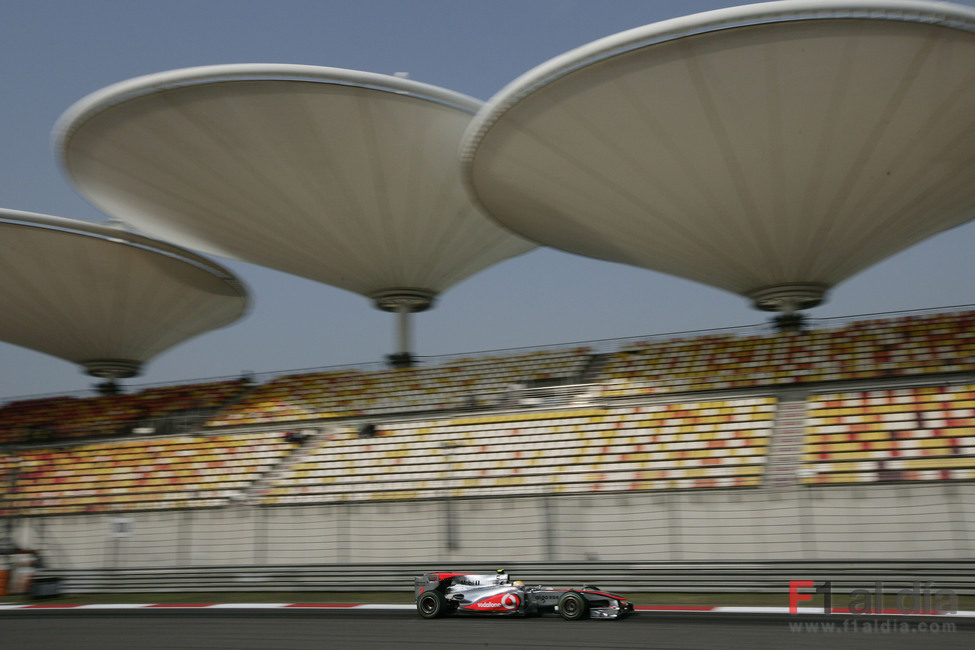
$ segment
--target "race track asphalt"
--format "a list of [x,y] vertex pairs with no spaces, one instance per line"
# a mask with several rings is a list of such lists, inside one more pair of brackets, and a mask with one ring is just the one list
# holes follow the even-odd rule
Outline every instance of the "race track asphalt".
[[695,649],[732,648],[736,650],[828,647],[832,650],[859,648],[922,648],[969,649],[975,647],[975,625],[959,625],[955,631],[926,632],[868,631],[792,631],[796,618],[643,614],[621,621],[584,621],[568,623],[555,616],[529,619],[457,617],[427,621],[408,611],[274,610],[193,611],[165,609],[152,611],[21,611],[0,613],[0,647],[14,649],[42,648],[154,650],[159,649],[193,649],[418,648],[632,648]]

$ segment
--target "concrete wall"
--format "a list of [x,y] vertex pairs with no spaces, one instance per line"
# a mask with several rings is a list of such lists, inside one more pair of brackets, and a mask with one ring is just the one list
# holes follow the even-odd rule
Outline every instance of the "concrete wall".
[[975,483],[642,493],[363,504],[356,503],[265,508],[242,506],[210,510],[26,518],[17,520],[15,538],[23,547],[42,549],[53,567],[90,568],[214,565],[419,562],[603,561],[789,559],[961,559],[975,557]]

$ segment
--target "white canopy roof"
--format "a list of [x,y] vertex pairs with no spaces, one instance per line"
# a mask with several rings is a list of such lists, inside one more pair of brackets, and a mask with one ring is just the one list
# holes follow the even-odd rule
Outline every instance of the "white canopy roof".
[[482,269],[534,247],[500,227],[474,207],[460,181],[456,159],[461,135],[481,102],[450,91],[396,77],[314,66],[247,64],[177,70],[122,82],[81,100],[64,115],[55,130],[56,145],[68,175],[82,193],[102,210],[152,235],[210,253],[260,264],[373,297],[382,308],[397,308],[380,299],[392,294],[416,300],[411,309],[425,308],[436,294]]
[[194,336],[233,323],[245,313],[248,301],[245,288],[230,271],[202,257],[179,248],[118,229],[75,220],[12,210],[0,211],[0,340],[42,352],[82,365],[91,374],[103,377],[123,377],[138,374],[140,365],[169,348]]
[[473,120],[464,139],[464,178],[477,201],[502,224],[534,241],[584,255],[654,269],[747,295],[763,308],[788,310],[816,305],[829,287],[918,241],[975,218],[975,13],[969,8],[930,2],[816,0],[767,3],[716,11],[645,26],[603,39],[553,59],[522,76],[491,99]]

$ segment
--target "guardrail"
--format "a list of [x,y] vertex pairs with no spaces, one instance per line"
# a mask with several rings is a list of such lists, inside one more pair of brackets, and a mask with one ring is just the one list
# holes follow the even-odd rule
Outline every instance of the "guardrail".
[[788,593],[790,580],[814,580],[817,585],[830,580],[834,592],[847,593],[855,589],[875,590],[879,581],[885,592],[891,594],[919,583],[930,583],[929,590],[949,589],[960,595],[975,595],[975,560],[949,561],[822,561],[729,562],[649,562],[519,563],[466,564],[462,566],[427,564],[352,564],[137,568],[86,570],[46,570],[39,575],[61,577],[63,593],[222,592],[323,591],[411,591],[414,576],[430,571],[453,570],[491,573],[501,566],[514,578],[530,584],[592,584],[625,592],[715,592]]

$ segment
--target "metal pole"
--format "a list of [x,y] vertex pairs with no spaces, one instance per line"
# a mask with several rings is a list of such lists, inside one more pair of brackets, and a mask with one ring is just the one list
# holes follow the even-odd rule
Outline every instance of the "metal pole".
[[683,558],[682,546],[681,523],[679,508],[679,504],[676,503],[677,498],[673,492],[665,497],[668,505],[668,530],[670,550],[670,560],[675,561],[679,561]]
[[551,497],[543,497],[542,502],[544,525],[544,537],[545,559],[548,561],[556,561],[556,549],[555,542],[556,538],[555,527],[554,503]]
[[948,505],[951,516],[951,524],[953,528],[953,534],[959,545],[956,549],[956,558],[967,558],[971,557],[971,552],[968,531],[968,527],[965,515],[965,507],[963,498],[959,490],[957,485],[949,484],[944,485],[944,500]]
[[348,546],[348,529],[349,523],[348,504],[341,503],[336,506],[337,510],[336,524],[337,546],[337,559],[339,563],[346,563],[349,561]]
[[[445,528],[444,533],[447,551],[456,551],[459,547],[457,531],[456,515],[454,507],[454,495],[448,492],[444,504]],[[449,478],[457,475],[455,460],[455,454],[458,442],[451,440],[441,443],[442,453],[446,462],[448,471],[447,474]]]
[[409,306],[404,302],[398,305],[396,310],[397,316],[397,334],[396,349],[398,354],[404,355],[409,354],[410,348],[410,313]]
[[256,519],[254,523],[256,536],[255,545],[255,564],[259,565],[263,565],[267,564],[268,531],[267,518],[267,511],[263,509],[252,507],[252,512]]
[[191,523],[192,514],[192,510],[186,510],[181,513],[178,522],[177,564],[184,565],[190,564],[191,557],[190,547],[191,543],[192,527]]
[[817,548],[815,530],[815,517],[814,504],[811,503],[813,491],[796,486],[793,492],[798,495],[797,503],[800,513],[800,540],[802,557],[809,559],[815,559],[817,556]]
[[452,551],[457,550],[458,546],[457,534],[456,517],[454,506],[454,501],[453,497],[449,496],[444,500],[445,508],[445,532],[446,546],[448,551]]

